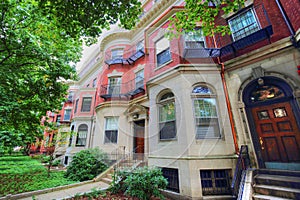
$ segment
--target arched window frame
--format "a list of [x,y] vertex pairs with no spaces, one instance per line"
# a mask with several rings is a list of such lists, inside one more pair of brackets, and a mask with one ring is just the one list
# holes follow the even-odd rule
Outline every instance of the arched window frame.
[[[169,90],[167,90],[163,92],[158,96],[157,106],[158,104],[158,119],[159,135],[159,139],[160,141],[169,140],[173,140],[177,139],[176,118],[176,114],[175,97],[173,93]],[[170,113],[165,113],[166,110],[168,106],[172,108],[173,106],[173,111],[172,109]]]
[[88,132],[88,126],[85,124],[81,124],[80,126],[79,124],[77,135],[76,142],[76,146],[78,147],[87,145],[86,144],[86,140]]
[[[195,138],[199,140],[201,139],[205,139],[209,138],[213,139],[217,139],[221,138],[221,131],[219,121],[219,113],[217,96],[215,90],[210,86],[206,84],[198,84],[194,86],[193,87],[191,96],[193,103],[193,110],[195,125]],[[207,107],[203,108],[206,110],[204,110],[200,108],[204,106],[204,103],[210,103],[211,107]],[[198,87],[206,88],[205,90],[201,91],[202,90],[196,91],[196,88],[200,88]],[[206,113],[203,112],[206,111]]]

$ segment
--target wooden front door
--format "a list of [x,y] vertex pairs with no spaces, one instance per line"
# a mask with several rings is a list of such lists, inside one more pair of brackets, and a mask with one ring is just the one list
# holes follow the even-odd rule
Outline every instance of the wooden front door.
[[136,156],[137,159],[142,159],[144,155],[144,137],[145,121],[143,120],[141,121],[134,122],[134,152]]
[[285,102],[283,103],[277,103],[266,106],[255,107],[251,109],[255,124],[255,128],[258,138],[259,144],[264,162],[293,163],[300,163],[300,132],[291,106],[289,102]]

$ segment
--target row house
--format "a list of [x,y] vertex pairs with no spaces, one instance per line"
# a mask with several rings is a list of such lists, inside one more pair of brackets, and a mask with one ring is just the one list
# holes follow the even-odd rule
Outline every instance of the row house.
[[262,169],[300,170],[300,111],[299,107],[300,91],[300,54],[299,50],[300,42],[300,4],[298,0],[281,1],[257,0],[247,0],[240,10],[229,15],[219,14],[216,20],[218,24],[228,24],[232,34],[224,36],[217,34],[213,37],[202,36],[201,26],[195,27],[195,31],[186,33],[179,37],[169,40],[165,36],[168,30],[169,18],[184,8],[184,1],[156,0],[144,0],[143,4],[144,12],[135,28],[129,32],[115,27],[103,35],[96,47],[89,51],[79,71],[80,80],[70,83],[71,104],[65,103],[61,112],[59,121],[65,124],[60,131],[73,131],[68,143],[57,152],[62,155],[64,164],[68,165],[74,153],[86,148],[98,147],[109,154],[120,153],[124,155],[132,154],[137,158],[146,160],[148,165],[159,167],[169,182],[167,190],[178,198],[200,199],[217,195],[232,195],[231,184],[235,178],[236,167],[241,147],[247,147],[252,167]]

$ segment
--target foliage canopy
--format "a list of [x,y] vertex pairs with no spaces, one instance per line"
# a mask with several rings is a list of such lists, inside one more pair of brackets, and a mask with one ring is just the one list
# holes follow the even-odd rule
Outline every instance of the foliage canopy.
[[230,28],[226,25],[220,25],[216,23],[216,17],[221,13],[228,14],[236,11],[243,7],[245,0],[185,0],[185,5],[184,9],[176,13],[174,17],[170,18],[171,24],[170,22],[169,29],[171,31],[168,35],[172,37],[176,37],[182,34],[183,29],[186,32],[190,32],[194,31],[197,26],[201,25],[204,35],[208,36],[212,36],[218,33],[225,35],[226,33],[230,33]]
[[82,38],[88,43],[95,41],[103,29],[108,28],[109,24],[119,21],[121,25],[126,28],[132,27],[136,21],[140,11],[140,3],[136,0],[83,1],[77,0],[68,1],[60,0],[3,0],[0,4],[0,74],[1,78],[0,83],[0,151],[10,150],[15,146],[25,146],[35,141],[35,137],[42,137],[43,129],[40,123],[42,116],[48,111],[55,111],[61,108],[61,104],[65,99],[67,89],[66,80],[76,79],[75,63],[80,60],[82,48]]

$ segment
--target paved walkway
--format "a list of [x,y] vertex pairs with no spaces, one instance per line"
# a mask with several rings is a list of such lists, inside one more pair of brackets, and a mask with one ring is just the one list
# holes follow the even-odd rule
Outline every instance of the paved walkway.
[[[58,199],[62,199],[66,197],[73,196],[79,193],[84,193],[90,191],[94,188],[98,189],[103,188],[101,189],[108,188],[109,186],[109,185],[105,183],[100,181],[101,182],[95,182],[82,185],[71,188],[69,188],[62,190],[52,192],[44,194],[35,195],[35,198],[38,200],[49,200]],[[20,198],[23,200],[32,200],[32,197],[28,197],[26,198]]]

